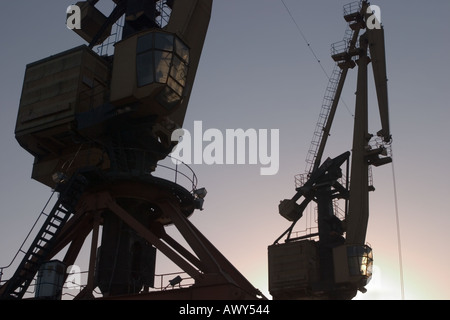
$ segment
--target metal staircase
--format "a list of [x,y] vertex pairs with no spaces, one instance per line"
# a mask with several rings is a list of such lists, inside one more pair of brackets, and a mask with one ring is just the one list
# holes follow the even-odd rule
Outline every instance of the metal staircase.
[[28,251],[23,251],[22,248],[18,250],[25,254],[20,264],[14,274],[9,281],[4,284],[5,288],[0,288],[1,295],[0,299],[22,299],[42,264],[51,258],[50,253],[55,244],[55,239],[75,209],[75,207],[88,182],[86,178],[80,174],[75,174],[70,180],[66,181],[62,180],[59,184],[55,192],[60,192],[60,196],[50,212],[46,213],[44,209],[41,213],[47,217],[41,228],[37,234]]
[[307,154],[306,163],[307,164],[306,171],[308,174],[312,171],[316,158],[317,154],[322,138],[324,132],[324,128],[328,118],[335,96],[337,87],[342,73],[342,69],[336,64],[330,77],[323,100],[322,107],[320,112],[318,121],[316,125],[310,147]]
[[[333,44],[331,48],[332,58],[336,63],[326,88],[318,121],[316,125],[310,147],[307,153],[305,175],[310,175],[314,169],[319,148],[321,144],[325,130],[326,124],[330,115],[330,112],[335,101],[340,94],[337,94],[339,83],[344,72],[343,71],[356,66],[353,57],[358,54],[357,47],[355,40],[355,34],[359,33],[360,29],[365,26],[360,24],[360,19],[361,1],[356,1],[344,6],[344,15],[348,25],[343,40]],[[301,178],[296,177],[296,181]]]

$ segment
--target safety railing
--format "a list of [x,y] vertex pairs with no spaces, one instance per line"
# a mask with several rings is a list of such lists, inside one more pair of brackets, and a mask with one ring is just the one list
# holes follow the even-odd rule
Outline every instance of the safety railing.
[[197,189],[198,179],[193,169],[186,164],[182,161],[169,155],[163,160],[158,163],[154,173],[152,174],[155,176],[159,176],[163,177],[169,174],[169,178],[172,177],[174,183],[179,184],[192,192]]
[[197,189],[198,179],[194,171],[186,164],[182,161],[170,155],[161,154],[157,152],[133,148],[115,148],[109,156],[112,163],[112,170],[121,173],[126,173],[133,176],[150,175],[168,180],[180,185],[189,191],[193,192]]
[[195,280],[186,273],[184,272],[173,272],[175,273],[159,274],[155,274],[155,285],[153,289],[157,291],[161,291],[177,289],[190,287],[195,284]]
[[358,1],[354,1],[343,6],[343,13],[344,17],[350,16],[350,15],[359,13],[361,11],[362,5],[362,0]]
[[332,44],[331,47],[331,55],[332,57],[347,53],[349,49],[349,46],[350,44],[348,39],[344,39],[344,40],[339,41]]

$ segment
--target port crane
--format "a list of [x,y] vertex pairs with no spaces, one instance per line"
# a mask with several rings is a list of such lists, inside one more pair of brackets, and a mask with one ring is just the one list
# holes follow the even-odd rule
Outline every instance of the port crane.
[[[188,219],[195,210],[201,210],[207,189],[198,187],[195,172],[181,172],[182,163],[176,163],[174,180],[155,176],[157,169],[163,167],[160,161],[167,158],[176,143],[171,140],[172,131],[182,127],[208,27],[213,0],[114,0],[115,9],[107,17],[96,8],[97,0],[76,2],[81,14],[81,29],[73,30],[89,43],[27,65],[15,132],[18,143],[35,157],[32,178],[52,188],[57,197],[53,207],[42,211],[45,221],[29,247],[20,249],[24,256],[12,277],[0,286],[0,299],[23,299],[33,280],[37,282],[34,299],[61,299],[63,286],[69,275],[67,268],[75,262],[89,234],[91,238],[87,283],[73,299],[197,299],[263,300],[268,299],[240,273]],[[345,16],[352,30],[351,39],[346,39],[343,50],[334,52],[333,56],[339,69],[330,80],[337,81],[319,136],[312,154],[312,166],[293,198],[280,202],[279,213],[293,223],[269,248],[269,289],[275,299],[350,299],[370,279],[371,248],[364,244],[368,213],[369,167],[390,162],[385,145],[390,142],[383,29],[367,28],[369,2],[361,1],[348,7]],[[352,151],[321,163],[337,104],[348,70],[357,66],[359,70],[355,120],[354,143]],[[371,144],[372,137],[367,131],[367,64],[373,65],[383,129],[376,135],[381,139],[374,149]],[[156,290],[155,271],[157,252],[161,252],[194,281],[187,286],[179,285],[185,278],[177,274],[162,290]],[[308,203],[317,202],[319,215],[319,233],[303,238],[291,237],[292,230]],[[120,17],[124,17],[123,33],[114,46],[114,55],[98,54],[92,49],[105,43]],[[348,207],[344,221],[336,216],[332,206],[334,199],[344,199]],[[342,183],[340,166],[351,158],[351,183]],[[175,226],[187,243],[187,248],[165,231],[168,225]],[[188,178],[188,187],[180,185],[180,177]],[[55,261],[55,256],[62,253],[64,258]],[[94,294],[99,287],[100,297]],[[286,234],[286,242],[279,243]]]
[[[88,43],[27,65],[15,132],[18,143],[35,157],[32,178],[54,189],[57,196],[54,206],[42,211],[45,221],[28,249],[20,249],[25,254],[13,276],[0,287],[0,298],[5,299],[22,299],[37,274],[35,299],[61,299],[63,285],[68,277],[68,267],[74,264],[87,238],[91,237],[87,284],[74,295],[74,299],[221,299],[266,299],[212,244],[188,219],[195,211],[202,209],[206,189],[198,187],[195,173],[174,158],[172,168],[159,163],[168,157],[177,142],[171,140],[172,132],[182,127],[208,27],[212,8],[212,0],[113,0],[115,9],[106,17],[96,6],[98,0],[76,2],[80,28],[72,29]],[[180,274],[171,276],[160,288],[155,280],[157,252],[161,253],[182,270]],[[123,16],[122,36],[114,43],[114,55],[99,54],[93,49],[109,40],[114,28]],[[174,226],[186,243],[166,232],[167,226]],[[156,172],[164,167],[171,171],[170,175],[157,176]],[[69,9],[68,19],[77,18],[72,16]]]
[[[390,152],[391,136],[389,124],[384,28],[377,19],[368,1],[357,1],[344,6],[344,17],[349,26],[343,41],[337,43],[332,46],[332,57],[336,63],[335,70],[330,78],[320,116],[307,158],[309,166],[306,173],[296,177],[296,192],[293,198],[282,200],[279,205],[279,213],[293,224],[268,248],[269,260],[269,291],[275,299],[352,299],[358,291],[365,292],[365,286],[371,278],[373,257],[372,250],[366,243],[366,233],[369,215],[369,192],[374,190],[371,179],[371,167],[384,165],[393,161]],[[358,68],[352,149],[334,158],[328,158],[322,162],[325,147],[349,69]],[[374,135],[368,132],[368,64],[372,65],[381,122],[381,130]],[[295,237],[292,232],[295,225],[301,219],[306,208],[313,201],[317,206],[317,232]],[[339,199],[346,204],[341,218],[337,206]],[[347,170],[344,175],[341,168],[345,162]],[[285,243],[279,242],[286,235]]]

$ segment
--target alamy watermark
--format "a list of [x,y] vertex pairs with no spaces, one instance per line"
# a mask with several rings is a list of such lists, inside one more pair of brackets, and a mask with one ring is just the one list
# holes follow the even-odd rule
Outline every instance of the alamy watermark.
[[366,22],[367,28],[371,30],[376,29],[381,29],[381,10],[379,6],[375,5],[370,5],[367,9],[367,14],[371,15],[368,17]]
[[81,10],[79,6],[75,5],[72,5],[68,7],[66,11],[67,15],[66,24],[67,28],[72,30],[77,29],[81,29]]
[[72,265],[67,268],[67,277],[65,283],[65,288],[69,289],[70,290],[81,290],[81,268],[77,265]]
[[188,164],[208,164],[206,165],[240,164],[261,165],[260,172],[261,175],[274,175],[278,173],[279,167],[279,129],[248,129],[244,131],[243,129],[226,129],[224,134],[220,129],[211,128],[203,131],[203,121],[194,121],[194,129],[193,134],[185,129],[177,129],[172,134],[172,141],[179,142],[172,152],[174,164],[178,160]]

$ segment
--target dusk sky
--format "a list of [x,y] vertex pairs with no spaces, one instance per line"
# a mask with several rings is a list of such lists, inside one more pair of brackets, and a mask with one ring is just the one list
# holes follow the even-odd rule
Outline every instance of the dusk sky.
[[[350,1],[314,0],[257,0],[214,0],[210,25],[183,127],[192,132],[196,121],[202,121],[204,131],[211,128],[224,132],[229,129],[279,130],[279,171],[274,175],[260,175],[261,164],[195,164],[191,166],[199,180],[199,186],[208,189],[203,211],[195,211],[191,220],[197,227],[251,283],[268,297],[267,249],[291,224],[277,213],[280,200],[291,198],[295,194],[294,175],[304,173],[306,157],[319,114],[328,80],[323,69],[330,75],[335,64],[330,55],[330,44],[342,40],[346,26],[342,7]],[[385,29],[388,84],[394,163],[373,169],[375,192],[370,193],[370,216],[366,240],[373,248],[375,272],[366,294],[358,294],[357,299],[401,299],[400,248],[405,299],[449,299],[450,278],[447,273],[450,260],[448,253],[450,218],[447,199],[450,195],[448,160],[450,156],[449,133],[450,107],[450,63],[448,59],[450,48],[450,1],[389,0],[375,0],[370,3],[381,7],[381,21]],[[51,194],[50,188],[31,179],[33,157],[20,147],[15,138],[14,131],[26,64],[83,44],[84,40],[65,27],[65,11],[72,1],[50,0],[39,2],[16,0],[2,3],[0,14],[0,34],[2,41],[0,52],[0,142],[2,149],[0,156],[0,267],[9,264]],[[324,156],[333,158],[351,149],[357,68],[350,70]],[[374,134],[381,128],[372,76],[369,71],[370,111],[370,130]],[[100,7],[108,14],[112,9],[112,0],[100,0]],[[158,272],[173,271],[163,263],[156,268]],[[14,269],[4,270],[3,280],[9,279]],[[396,203],[393,172],[395,177],[399,226],[396,219]],[[311,49],[320,60],[319,64]],[[400,230],[401,248],[398,240]]]

